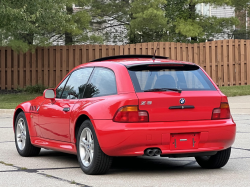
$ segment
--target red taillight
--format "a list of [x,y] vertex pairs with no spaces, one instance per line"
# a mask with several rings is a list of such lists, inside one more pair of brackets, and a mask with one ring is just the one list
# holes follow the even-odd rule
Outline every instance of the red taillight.
[[113,121],[118,122],[130,123],[135,122],[148,122],[149,120],[148,114],[147,111],[139,111],[138,106],[125,106],[119,109],[114,117]]
[[223,102],[222,104],[221,102],[220,108],[215,108],[213,111],[212,116],[212,120],[215,119],[229,119],[230,117],[230,113],[229,104],[225,102]]

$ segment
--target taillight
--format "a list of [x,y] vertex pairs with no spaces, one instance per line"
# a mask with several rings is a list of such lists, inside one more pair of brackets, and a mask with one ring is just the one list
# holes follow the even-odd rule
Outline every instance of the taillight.
[[137,122],[148,122],[149,120],[148,112],[146,111],[140,111],[138,108],[138,106],[126,106],[122,107],[117,111],[115,116],[114,117],[113,121],[116,122],[130,123]]
[[213,111],[212,116],[212,120],[217,119],[229,119],[230,117],[230,113],[229,104],[226,102],[222,102],[220,106],[220,108],[215,108]]

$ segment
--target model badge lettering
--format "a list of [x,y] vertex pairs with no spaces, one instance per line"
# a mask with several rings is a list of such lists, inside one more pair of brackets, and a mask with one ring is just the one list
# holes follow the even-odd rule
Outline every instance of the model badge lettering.
[[152,103],[152,101],[148,101],[147,104],[147,105],[151,105]]

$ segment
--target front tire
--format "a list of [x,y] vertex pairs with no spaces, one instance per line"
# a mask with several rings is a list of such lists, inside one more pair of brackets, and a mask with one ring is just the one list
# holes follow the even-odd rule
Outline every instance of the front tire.
[[218,151],[215,155],[211,156],[207,156],[195,157],[195,158],[197,162],[202,168],[211,169],[217,169],[222,167],[226,165],[230,157],[231,151],[231,146],[230,148],[220,151]]
[[77,153],[78,161],[83,172],[86,174],[92,175],[101,174],[107,173],[111,165],[112,161],[112,157],[109,156],[104,153],[101,149],[99,145],[95,131],[92,124],[90,121],[91,120],[87,120],[82,123],[78,132],[77,139]]
[[24,157],[35,156],[37,156],[40,152],[41,148],[36,147],[31,144],[29,132],[26,118],[24,113],[22,112],[20,112],[17,117],[15,123],[15,142],[16,148],[19,154]]

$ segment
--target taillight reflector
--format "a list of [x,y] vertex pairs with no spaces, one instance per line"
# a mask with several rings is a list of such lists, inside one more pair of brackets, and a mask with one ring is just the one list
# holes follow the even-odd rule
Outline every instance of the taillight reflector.
[[230,113],[229,104],[224,102],[222,104],[221,102],[220,108],[215,108],[213,111],[212,116],[212,120],[217,119],[229,119],[230,117]]
[[146,111],[139,111],[138,106],[125,106],[119,109],[114,117],[113,121],[118,122],[126,123],[141,122],[147,122],[149,121],[148,112]]

